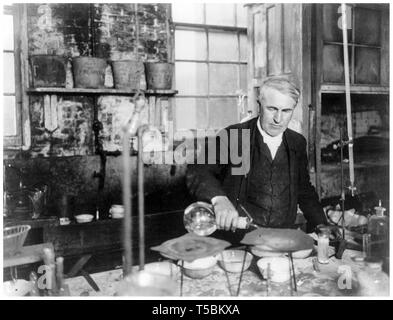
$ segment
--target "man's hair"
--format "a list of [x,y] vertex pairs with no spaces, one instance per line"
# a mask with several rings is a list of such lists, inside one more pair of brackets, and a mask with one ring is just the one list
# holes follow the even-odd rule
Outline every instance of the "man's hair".
[[290,97],[295,101],[295,105],[297,105],[299,98],[300,94],[300,90],[296,87],[294,83],[289,80],[285,78],[279,77],[272,77],[263,82],[263,83],[260,89],[259,99],[261,103],[265,92],[268,88],[274,89]]

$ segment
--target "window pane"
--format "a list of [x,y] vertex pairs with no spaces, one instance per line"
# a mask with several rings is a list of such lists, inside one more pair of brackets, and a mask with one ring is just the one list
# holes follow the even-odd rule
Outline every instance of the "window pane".
[[4,136],[14,136],[17,134],[16,119],[16,114],[15,97],[13,96],[4,96],[3,99],[4,103],[3,108],[3,120],[4,130],[3,132]]
[[254,63],[254,68],[253,73],[255,78],[260,78],[266,75],[266,70],[267,60],[266,62],[267,55],[266,32],[264,32],[266,29],[265,23],[263,23],[264,19],[262,13],[257,13],[253,15],[253,28],[254,32],[252,41],[254,45],[252,46]]
[[182,62],[176,62],[176,88],[179,92],[179,95],[206,95],[208,91],[207,85],[208,81],[207,74],[207,65],[204,63]]
[[218,32],[209,32],[209,60],[228,61],[238,61],[238,46],[237,35],[232,33]]
[[207,118],[206,103],[206,99],[200,98],[176,98],[175,118],[176,120],[176,130],[193,129],[203,129],[207,127]]
[[240,61],[246,62],[248,58],[248,55],[247,36],[243,34],[240,34]]
[[216,4],[212,4],[208,3],[207,5],[206,3],[206,24],[215,25],[235,26],[235,5],[233,4],[226,3]]
[[235,95],[238,88],[238,65],[213,64],[210,64],[210,91],[209,89],[210,94],[224,95],[226,94]]
[[247,92],[247,65],[241,65],[239,66],[240,70],[240,88],[243,92],[245,95]]
[[208,107],[209,121],[209,128],[214,129],[219,129],[235,123],[239,122],[238,116],[237,100],[234,98],[210,98]]
[[247,27],[247,9],[244,5],[243,3],[238,3],[237,5],[236,3],[237,11],[237,26],[240,27]]
[[[323,24],[323,34],[324,40],[328,41],[341,42],[343,41],[341,25],[342,25],[342,21],[341,4],[323,4],[322,16]],[[348,42],[352,42],[352,30],[347,30]],[[353,9],[349,9],[353,12]]]
[[206,33],[202,31],[194,31],[176,30],[175,35],[175,58],[178,59],[206,60],[207,58],[206,37]]
[[380,45],[380,33],[381,19],[381,15],[380,11],[375,10],[371,10],[363,8],[355,8],[355,37],[356,43],[372,45]]
[[179,22],[196,23],[200,24],[204,23],[203,18],[203,5],[202,3],[198,4],[180,4],[180,2],[176,2],[178,3],[172,3],[172,13],[173,21],[175,22]]
[[355,83],[360,84],[380,84],[380,53],[379,49],[368,48],[364,48],[358,47],[355,52]]
[[343,50],[342,46],[334,45],[324,45],[323,50],[323,80],[327,82],[344,83],[344,75],[343,54]]
[[280,6],[276,5],[267,9],[267,38],[268,60],[268,64],[267,68],[268,70],[268,75],[278,75],[282,73],[282,41],[281,37],[282,31],[282,24],[279,17],[280,15]]
[[2,66],[4,67],[3,71],[4,87],[4,92],[7,93],[15,93],[15,82],[14,61],[14,54],[12,53],[5,52],[3,58],[4,65]]
[[13,16],[11,15],[3,15],[2,18],[2,22],[1,24],[3,36],[3,50],[14,50],[14,39],[13,20]]

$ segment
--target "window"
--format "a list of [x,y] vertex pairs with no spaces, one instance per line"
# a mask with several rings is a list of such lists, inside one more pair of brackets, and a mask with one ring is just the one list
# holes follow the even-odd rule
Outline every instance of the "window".
[[[381,39],[382,35],[381,28],[382,10],[374,7],[359,5],[349,5],[347,10],[348,20],[348,46],[350,77],[352,84],[381,84],[381,53],[382,43]],[[341,25],[341,5],[337,4],[324,4],[322,9],[323,31],[323,38],[324,42],[323,51],[323,81],[329,83],[344,83],[343,47],[342,44],[343,39]]]
[[[1,20],[1,24],[3,37],[3,96],[2,110],[3,116],[3,126],[4,148],[21,148],[25,141],[22,140],[22,124],[26,118],[22,113],[22,107],[28,107],[22,92],[22,80],[21,51],[22,41],[20,40],[21,30],[21,7],[17,5],[12,6],[3,6],[3,15]],[[27,116],[29,110],[25,110]]]
[[172,4],[172,16],[175,27],[175,80],[176,88],[179,92],[175,100],[175,118],[177,131],[193,129],[219,129],[231,124],[239,122],[246,109],[245,105],[247,88],[247,55],[246,50],[247,46],[246,11],[242,4],[182,4]]

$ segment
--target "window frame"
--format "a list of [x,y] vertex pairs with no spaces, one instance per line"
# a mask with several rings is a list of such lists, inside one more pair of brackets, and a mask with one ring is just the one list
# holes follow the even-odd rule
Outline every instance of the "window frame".
[[[175,66],[176,67],[176,62],[204,64],[207,66],[207,94],[177,94],[175,98],[198,98],[206,100],[206,106],[208,106],[211,98],[215,99],[220,98],[239,98],[238,94],[210,94],[211,68],[211,64],[217,64],[234,65],[238,66],[237,75],[237,82],[239,90],[241,86],[241,64],[247,68],[248,63],[247,54],[244,58],[244,61],[241,60],[241,35],[248,36],[247,27],[231,26],[206,24],[206,5],[203,4],[203,23],[195,23],[179,22],[173,21],[173,16],[171,11],[171,17],[173,29],[174,37],[173,54]],[[203,32],[206,39],[206,59],[178,59],[175,55],[175,47],[176,45],[175,32],[179,30],[184,31],[198,31]],[[210,60],[209,35],[210,32],[219,32],[228,33],[236,35],[238,47],[237,54],[237,60],[230,61],[220,60]],[[238,24],[237,17],[237,10],[234,10],[235,19],[234,20],[236,26]],[[247,86],[244,91],[245,100],[247,98]],[[240,121],[240,110],[238,110],[238,121]],[[206,130],[216,130],[219,128],[209,128]],[[198,128],[190,128],[187,130],[195,130]],[[177,128],[176,122],[177,120],[175,117],[175,127]],[[181,131],[184,129],[176,129]]]
[[[14,51],[4,50],[2,52],[14,52],[15,91],[15,98],[16,134],[11,136],[5,136],[3,131],[3,150],[26,150],[30,148],[31,142],[30,122],[29,99],[27,94],[28,82],[28,53],[27,30],[27,11],[26,4],[15,4],[11,5],[3,5],[3,15],[13,15],[14,39]],[[3,96],[11,95],[3,92]]]
[[[368,44],[357,42],[356,33],[355,17],[357,9],[361,9],[370,10],[376,11],[380,13],[382,20],[382,8],[374,5],[360,4],[352,3],[346,4],[351,8],[352,12],[351,17],[351,24],[352,28],[350,29],[351,37],[351,41],[348,41],[348,51],[350,62],[350,85],[367,85],[378,86],[382,85],[382,80],[381,67],[380,65],[379,72],[379,82],[377,83],[364,84],[356,81],[355,67],[356,57],[356,48],[367,48],[371,49],[378,50],[380,58],[381,60],[383,46],[382,41],[382,37],[379,45],[373,44]],[[341,52],[343,49],[343,43],[341,42],[325,40],[322,31],[322,40],[323,46],[330,45],[339,47]],[[382,35],[382,29],[380,24],[379,26],[380,38]],[[323,82],[328,84],[329,83],[337,84],[337,82],[331,82],[323,80]],[[336,3],[326,3],[325,5],[336,5]],[[328,22],[322,21],[322,29],[323,25]]]

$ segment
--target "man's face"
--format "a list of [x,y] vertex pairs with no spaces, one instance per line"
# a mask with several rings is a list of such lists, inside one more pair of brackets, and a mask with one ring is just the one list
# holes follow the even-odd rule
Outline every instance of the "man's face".
[[261,106],[261,126],[264,131],[268,134],[273,137],[278,135],[286,130],[290,121],[291,120],[296,103],[292,98],[272,88],[268,88],[264,93],[260,100]]

